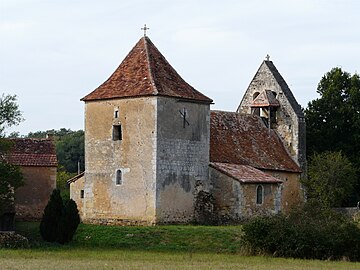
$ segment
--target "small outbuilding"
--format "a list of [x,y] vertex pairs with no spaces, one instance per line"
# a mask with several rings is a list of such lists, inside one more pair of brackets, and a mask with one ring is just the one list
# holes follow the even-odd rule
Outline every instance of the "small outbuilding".
[[41,219],[44,209],[47,204],[52,192],[56,187],[57,161],[55,146],[53,140],[48,139],[15,138],[17,139],[10,139],[15,143],[8,157],[8,161],[13,164],[20,166],[24,179],[24,185],[15,191],[15,204],[16,220],[37,220]]

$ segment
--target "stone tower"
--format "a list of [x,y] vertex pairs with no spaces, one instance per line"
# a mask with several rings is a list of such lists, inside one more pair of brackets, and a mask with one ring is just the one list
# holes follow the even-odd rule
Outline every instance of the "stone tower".
[[209,141],[209,124],[211,99],[202,94],[185,82],[153,44],[148,37],[142,37],[111,76],[100,86],[81,100],[85,102],[85,172],[82,217],[83,221],[92,223],[135,224],[186,223],[194,218],[194,199],[198,185],[205,189],[208,185]]
[[301,107],[297,102],[286,82],[276,68],[272,61],[264,60],[258,70],[246,91],[240,104],[237,110],[238,113],[251,114],[259,115],[264,121],[266,126],[276,131],[284,141],[287,148],[292,157],[298,164],[305,173],[306,169],[306,128],[304,116]]

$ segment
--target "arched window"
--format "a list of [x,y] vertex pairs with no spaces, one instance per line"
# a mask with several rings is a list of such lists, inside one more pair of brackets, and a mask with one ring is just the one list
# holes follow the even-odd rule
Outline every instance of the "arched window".
[[116,185],[121,185],[122,183],[122,172],[119,168],[116,172]]
[[263,202],[263,196],[264,190],[263,192],[263,187],[262,185],[258,185],[256,191],[256,204],[262,204]]
[[260,93],[259,92],[255,92],[253,95],[253,100],[255,100]]

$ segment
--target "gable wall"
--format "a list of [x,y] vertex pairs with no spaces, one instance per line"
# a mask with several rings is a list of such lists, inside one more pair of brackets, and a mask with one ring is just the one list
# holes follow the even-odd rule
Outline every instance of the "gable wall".
[[[194,219],[194,206],[195,194],[198,189],[208,189],[209,140],[210,126],[210,104],[205,104],[193,103],[180,101],[174,98],[158,97],[158,106],[157,128],[158,132],[157,143],[157,157],[156,214],[158,223],[186,223]],[[179,113],[183,111],[185,107],[187,114],[186,120],[190,123],[184,125],[184,117]]]
[[46,167],[26,166],[22,166],[21,170],[23,174],[25,185],[19,188],[15,192],[15,198],[16,220],[40,220],[43,214],[44,209],[47,204],[49,199],[52,192],[56,187],[56,177],[57,167]]
[[82,218],[83,214],[83,210],[84,198],[81,198],[81,190],[84,190],[85,176],[81,177],[74,182],[70,183],[70,198],[74,200],[76,202],[79,213]]
[[285,94],[267,66],[264,62],[251,82],[237,110],[238,113],[251,114],[251,109],[250,105],[253,100],[253,96],[256,91],[260,93],[265,90],[270,90],[276,92],[276,97],[280,103],[280,106],[277,111],[277,125],[276,130],[284,141],[290,154],[299,165],[304,169],[305,167],[305,125],[304,118],[299,118]]
[[[155,220],[155,190],[156,168],[156,110],[157,104],[156,97],[144,97],[140,98],[104,100],[85,103],[85,174],[83,214],[82,218],[85,222],[107,224],[153,224]],[[122,140],[114,141],[112,137],[112,130],[113,124],[121,124],[122,130]],[[122,185],[116,185],[115,177],[117,168],[122,170]],[[114,119],[114,112],[117,108],[119,112],[119,119]]]

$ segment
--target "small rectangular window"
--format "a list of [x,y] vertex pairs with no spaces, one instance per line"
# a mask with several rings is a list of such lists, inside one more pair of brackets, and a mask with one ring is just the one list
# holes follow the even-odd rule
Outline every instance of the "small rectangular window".
[[121,125],[113,125],[113,139],[114,141],[118,140],[122,140],[122,134]]
[[122,183],[122,172],[120,169],[116,171],[116,185],[121,185]]
[[84,190],[81,190],[80,194],[80,198],[84,198]]

